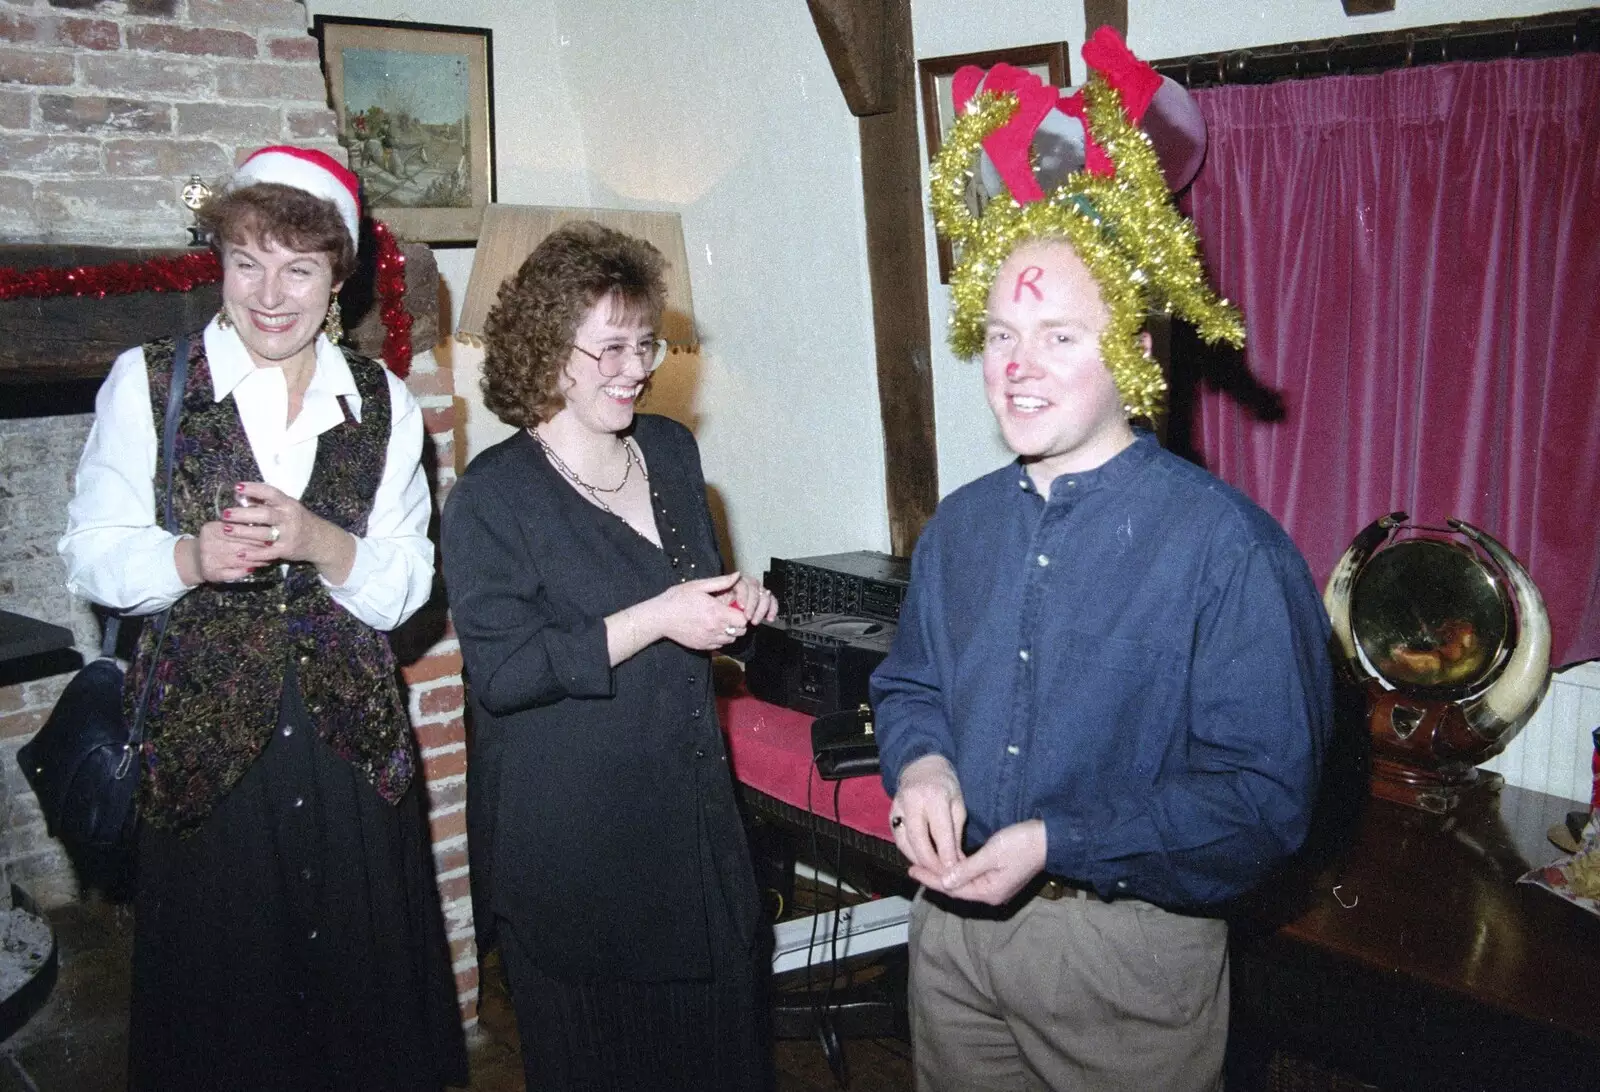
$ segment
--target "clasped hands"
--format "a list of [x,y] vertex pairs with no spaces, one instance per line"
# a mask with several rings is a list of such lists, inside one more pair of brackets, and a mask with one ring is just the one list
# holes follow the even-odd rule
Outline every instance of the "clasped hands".
[[774,620],[778,612],[777,598],[757,581],[738,572],[676,584],[651,602],[660,607],[660,628],[663,636],[685,647],[703,651],[715,651],[742,637],[751,626]]
[[1005,904],[1044,869],[1048,839],[1043,820],[1027,820],[998,830],[978,851],[968,856],[962,849],[962,833],[968,816],[959,782],[949,761],[941,755],[926,755],[908,764],[900,775],[897,793],[891,805],[891,827],[897,848],[911,862],[907,875],[926,887],[950,897],[993,905]]
[[180,540],[177,558],[180,576],[190,585],[206,582],[223,583],[243,578],[265,565],[289,561],[311,562],[336,585],[343,582],[354,556],[354,539],[348,533],[310,512],[296,499],[264,482],[247,482],[235,486],[236,504],[221,508],[218,520],[205,523],[194,538]]

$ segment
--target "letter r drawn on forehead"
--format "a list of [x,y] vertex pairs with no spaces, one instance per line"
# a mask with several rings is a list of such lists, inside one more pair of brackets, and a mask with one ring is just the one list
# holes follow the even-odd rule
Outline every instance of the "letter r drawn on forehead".
[[1019,272],[1016,278],[1013,291],[1013,302],[1019,302],[1024,289],[1030,292],[1037,301],[1043,301],[1044,296],[1037,284],[1045,271],[1040,266],[1028,266]]

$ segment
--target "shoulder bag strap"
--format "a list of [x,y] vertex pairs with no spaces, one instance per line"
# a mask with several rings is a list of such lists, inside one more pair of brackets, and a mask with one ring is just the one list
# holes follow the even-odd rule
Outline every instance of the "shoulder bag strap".
[[[177,533],[177,523],[174,516],[172,487],[174,454],[188,372],[190,336],[186,333],[176,336],[166,409],[163,425],[162,454],[165,481],[164,498],[164,526],[171,533]],[[124,756],[124,764],[129,763],[142,744],[145,716],[159,661],[163,637],[170,612],[170,607],[156,616],[156,628],[151,657],[133,722],[130,726],[128,748]],[[107,624],[108,640],[115,642],[114,629],[121,621],[114,618]],[[118,777],[126,771],[119,769]]]

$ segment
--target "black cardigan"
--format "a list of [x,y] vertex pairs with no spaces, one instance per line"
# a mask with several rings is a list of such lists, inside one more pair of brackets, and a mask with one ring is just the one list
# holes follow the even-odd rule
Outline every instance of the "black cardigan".
[[[603,617],[660,593],[681,577],[665,554],[616,517],[585,501],[550,465],[526,431],[519,433],[478,455],[452,490],[441,518],[443,567],[470,695],[467,789],[468,842],[478,941],[485,950],[494,943],[495,918],[509,922],[540,968],[553,975],[658,980],[706,977],[721,959],[712,949],[749,950],[759,905],[713,698],[709,656],[660,640],[613,669],[609,665]],[[696,444],[686,428],[665,418],[639,414],[633,428],[659,502],[682,543],[692,578],[721,572]]]

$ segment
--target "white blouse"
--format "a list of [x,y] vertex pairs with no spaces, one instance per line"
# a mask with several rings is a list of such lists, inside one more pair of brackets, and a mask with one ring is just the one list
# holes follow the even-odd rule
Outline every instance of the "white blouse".
[[[148,615],[166,609],[189,590],[178,575],[173,550],[179,537],[167,532],[156,517],[154,479],[159,448],[142,348],[122,352],[96,396],[96,417],[76,472],[75,494],[68,508],[68,528],[57,545],[68,566],[68,591],[119,612]],[[342,586],[323,581],[334,600],[366,624],[385,632],[401,624],[429,599],[434,571],[434,547],[426,535],[432,506],[420,461],[423,433],[421,410],[400,379],[386,371],[393,415],[386,460],[364,537],[356,537],[355,561]],[[256,368],[236,333],[211,322],[202,333],[216,402],[234,393],[244,429],[265,482],[299,499],[311,476],[320,434],[344,422],[339,396],[343,395],[358,421],[362,403],[343,353],[319,333],[316,345],[316,370],[305,393],[300,414],[289,424],[287,383],[280,367]]]

